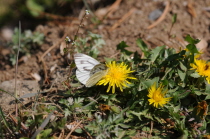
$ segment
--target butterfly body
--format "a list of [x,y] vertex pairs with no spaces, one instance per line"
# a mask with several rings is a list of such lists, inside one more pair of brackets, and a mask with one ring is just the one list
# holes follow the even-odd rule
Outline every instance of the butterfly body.
[[102,64],[93,58],[87,55],[80,53],[78,53],[74,55],[75,62],[77,67],[76,74],[78,80],[87,87],[90,87],[94,85],[104,76],[105,76],[108,70],[109,69],[105,66],[107,65]]
[[107,70],[107,66],[103,64],[97,64],[99,65],[95,65],[93,68],[92,70],[91,68],[90,75],[90,76],[95,74],[96,73],[100,71]]

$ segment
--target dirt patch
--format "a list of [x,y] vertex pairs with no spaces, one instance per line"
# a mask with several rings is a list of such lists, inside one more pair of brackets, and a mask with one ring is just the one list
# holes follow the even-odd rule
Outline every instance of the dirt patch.
[[[2,88],[8,93],[1,93],[0,96],[0,100],[1,108],[6,111],[10,109],[10,110],[15,108],[15,97],[19,98],[20,97],[26,94],[33,93],[41,92],[40,91],[40,87],[37,81],[29,80],[27,80],[17,81],[17,94],[20,94],[20,96],[15,96],[15,89],[14,91],[15,84],[15,80],[13,79],[14,80],[5,81],[0,84],[0,88]],[[28,99],[21,99],[22,103],[25,104],[26,104]]]
[[[99,34],[103,34],[105,40],[108,45],[104,48],[106,52],[107,46],[110,50],[115,49],[115,47],[119,42],[124,41],[130,46],[130,50],[134,51],[137,49],[136,44],[136,39],[140,37],[143,38],[146,43],[151,47],[155,47],[159,46],[164,45],[175,48],[182,47],[184,43],[183,37],[187,34],[189,34],[194,37],[201,39],[208,42],[209,36],[209,17],[206,15],[210,13],[208,13],[204,10],[203,10],[207,2],[203,1],[195,2],[193,7],[196,13],[196,17],[194,17],[188,12],[187,7],[187,1],[181,1],[177,0],[170,3],[170,8],[167,13],[164,20],[158,24],[158,25],[151,29],[147,29],[148,26],[155,22],[148,19],[149,14],[154,10],[162,8],[165,2],[163,1],[138,2],[130,1],[124,1],[118,10],[113,16],[112,18],[116,18],[120,19],[129,9],[135,7],[136,9],[134,13],[124,22],[117,28],[111,32],[106,30],[102,30]],[[177,36],[174,38],[169,38],[168,34],[172,24],[172,18],[175,13],[177,14],[177,21],[173,27],[170,34]],[[110,56],[115,54],[115,51],[108,51],[111,53],[104,53]],[[107,26],[103,26],[108,28],[111,26]]]

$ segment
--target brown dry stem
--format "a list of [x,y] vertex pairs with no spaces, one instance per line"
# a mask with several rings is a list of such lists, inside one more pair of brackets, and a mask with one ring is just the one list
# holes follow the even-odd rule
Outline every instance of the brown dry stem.
[[164,20],[169,10],[170,6],[170,2],[167,2],[167,3],[162,15],[157,19],[154,23],[147,27],[147,29],[151,29],[158,25],[160,23]]

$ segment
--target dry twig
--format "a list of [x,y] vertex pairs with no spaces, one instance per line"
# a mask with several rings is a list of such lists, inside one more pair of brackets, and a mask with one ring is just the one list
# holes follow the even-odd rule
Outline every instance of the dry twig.
[[121,53],[119,52],[115,53],[115,54],[110,56],[110,58],[114,58],[115,57],[119,54]]
[[58,139],[62,139],[63,135],[64,137],[64,132],[65,132],[63,128],[62,130],[58,138]]
[[88,138],[93,139],[89,132],[86,131],[85,128],[84,128],[80,125],[79,124],[80,129],[81,127],[84,132],[85,130],[85,133],[90,137]]
[[136,9],[134,8],[131,9],[119,20],[111,27],[109,31],[112,31],[116,28],[121,24],[123,23],[121,22],[123,22],[130,16],[134,13]]
[[102,18],[98,17],[101,21],[102,23],[103,21],[103,20],[110,16],[113,12],[117,10],[122,0],[116,0],[108,9],[106,13]]
[[108,18],[113,12],[117,10],[122,0],[116,0],[108,9],[108,11],[106,15],[107,15]]
[[156,26],[165,19],[167,13],[168,13],[170,6],[170,2],[167,1],[167,3],[162,15],[157,19],[154,23],[147,27],[147,29],[150,29]]
[[[18,124],[18,122],[16,118],[15,118],[10,114],[9,113],[9,117],[14,121],[17,126]],[[21,121],[21,125],[24,130],[28,130],[28,126],[27,128]]]
[[77,124],[69,133],[66,137],[65,139],[69,139],[69,138],[74,130],[82,123],[82,120],[78,123]]
[[66,16],[62,16],[49,13],[44,12],[40,12],[40,17],[44,17],[43,16],[52,18],[54,20],[70,20],[70,21],[74,20],[78,20],[78,18]]
[[[15,93],[15,96],[16,98],[20,96],[19,92],[18,94],[17,91],[17,81],[18,67],[18,61],[20,48],[21,42],[20,43],[21,37],[21,23],[19,20],[19,27],[18,42],[18,49],[16,57],[16,61],[15,72],[15,91],[14,89]],[[15,108],[16,112],[15,113],[16,117],[18,117],[18,104],[16,99]]]
[[192,15],[192,17],[196,18],[195,17],[197,16],[194,6],[194,2],[193,4],[192,0],[188,0],[187,9],[188,13]]
[[151,125],[150,132],[148,136],[150,139],[151,135],[153,128],[153,121],[151,121]]

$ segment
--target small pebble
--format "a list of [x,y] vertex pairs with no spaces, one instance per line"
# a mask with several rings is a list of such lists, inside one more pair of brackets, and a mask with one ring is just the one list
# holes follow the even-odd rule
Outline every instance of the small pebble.
[[158,9],[155,10],[150,13],[148,18],[153,21],[157,19],[162,15],[162,11]]

